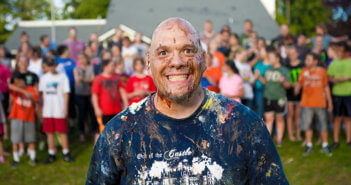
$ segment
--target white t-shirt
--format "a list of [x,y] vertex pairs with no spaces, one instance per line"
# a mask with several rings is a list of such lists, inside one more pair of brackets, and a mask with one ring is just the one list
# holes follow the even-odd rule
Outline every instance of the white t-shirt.
[[53,74],[51,72],[47,72],[49,73],[46,73],[40,78],[39,83],[39,91],[43,93],[43,117],[46,118],[65,118],[64,113],[64,97],[65,93],[69,93],[70,91],[69,81],[65,74],[61,73]]
[[242,63],[238,61],[234,61],[237,68],[238,68],[240,75],[244,81],[244,97],[242,98],[249,99],[253,99],[254,95],[253,92],[253,88],[251,84],[252,84],[253,80],[254,80],[253,75],[251,68],[248,63],[244,62]]
[[136,45],[137,44],[133,44],[132,47],[135,47],[137,50],[138,54],[139,54],[143,57],[147,56],[146,55],[147,45],[144,43],[143,43]]
[[127,48],[126,47],[122,47],[122,56],[124,60],[125,66],[125,73],[129,74],[127,75],[132,75],[134,71],[133,68],[133,60],[135,56],[136,54],[137,56],[138,51],[136,47],[132,46],[131,46]]
[[40,78],[43,74],[42,64],[42,60],[41,58],[36,61],[33,61],[31,58],[29,62],[28,71],[29,71],[35,74]]

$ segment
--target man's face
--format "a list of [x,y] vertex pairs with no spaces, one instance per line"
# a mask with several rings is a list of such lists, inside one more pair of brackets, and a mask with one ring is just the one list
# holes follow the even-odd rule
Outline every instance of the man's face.
[[69,30],[69,34],[71,38],[76,38],[76,30],[72,28],[72,29]]
[[212,23],[210,22],[205,22],[204,27],[206,32],[212,32]]
[[315,42],[317,47],[323,47],[323,37],[321,36],[316,36],[315,38]]
[[280,29],[281,35],[283,36],[287,36],[289,33],[289,27],[287,25],[283,24]]
[[43,45],[48,47],[49,45],[50,47],[50,38],[49,37],[45,37],[43,40]]
[[176,102],[182,102],[188,99],[198,87],[205,69],[204,54],[202,51],[199,39],[193,28],[181,21],[172,22],[160,27],[155,31],[149,53],[150,70],[159,94],[163,95],[170,100]]
[[252,24],[249,22],[245,22],[244,24],[244,28],[246,32],[251,32],[252,30]]

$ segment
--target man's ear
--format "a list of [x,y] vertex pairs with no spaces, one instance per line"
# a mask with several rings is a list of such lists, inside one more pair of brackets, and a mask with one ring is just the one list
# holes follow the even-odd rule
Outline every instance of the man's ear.
[[151,63],[150,58],[150,49],[148,49],[146,53],[146,59],[145,57],[147,71],[148,75],[152,76],[151,75],[151,65],[150,61]]

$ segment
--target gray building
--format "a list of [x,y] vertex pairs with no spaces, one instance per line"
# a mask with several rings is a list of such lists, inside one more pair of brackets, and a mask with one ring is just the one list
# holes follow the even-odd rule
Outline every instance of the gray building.
[[[231,27],[233,32],[240,34],[244,32],[243,24],[246,19],[250,19],[254,24],[254,30],[267,39],[271,39],[279,34],[279,26],[271,16],[266,2],[271,2],[267,0],[190,0],[111,0],[107,17],[107,22],[103,30],[106,32],[121,24],[125,25],[137,32],[140,32],[149,37],[151,37],[154,28],[163,20],[170,17],[180,17],[189,20],[196,28],[200,33],[203,29],[203,24],[206,19],[212,20],[215,31],[219,31],[222,26],[227,24]],[[271,8],[272,3],[269,4]]]

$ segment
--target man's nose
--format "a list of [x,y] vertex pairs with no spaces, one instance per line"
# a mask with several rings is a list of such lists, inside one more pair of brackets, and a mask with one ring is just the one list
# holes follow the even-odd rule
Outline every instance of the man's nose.
[[169,65],[171,66],[169,67],[178,68],[176,69],[186,66],[186,61],[184,61],[184,59],[178,54],[180,53],[175,52],[171,60]]

